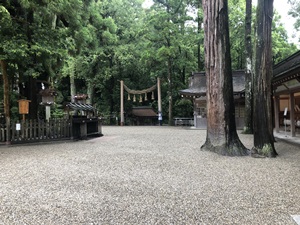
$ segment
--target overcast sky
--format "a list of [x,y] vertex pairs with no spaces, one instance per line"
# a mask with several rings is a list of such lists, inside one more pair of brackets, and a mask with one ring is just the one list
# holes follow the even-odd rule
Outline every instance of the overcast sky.
[[[290,6],[287,2],[287,0],[274,0],[274,9],[280,14],[282,18],[281,21],[284,25],[286,30],[287,30],[289,36],[289,40],[293,42],[299,46],[298,39],[299,41],[299,32],[296,32],[293,25],[294,25],[295,19],[287,14],[290,8]],[[292,37],[295,36],[294,38]]]

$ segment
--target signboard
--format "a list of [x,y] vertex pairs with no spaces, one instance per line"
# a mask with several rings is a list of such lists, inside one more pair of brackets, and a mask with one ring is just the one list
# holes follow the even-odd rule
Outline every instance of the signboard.
[[21,130],[21,124],[19,123],[16,124],[16,129],[17,131]]
[[30,100],[20,99],[22,100],[18,100],[19,104],[19,114],[28,114],[29,112],[29,102],[31,102]]

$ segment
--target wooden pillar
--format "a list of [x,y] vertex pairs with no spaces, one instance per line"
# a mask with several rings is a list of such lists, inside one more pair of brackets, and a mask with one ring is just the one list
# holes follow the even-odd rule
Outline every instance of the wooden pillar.
[[6,117],[6,142],[4,142],[8,145],[11,144],[11,126],[10,117]]
[[278,133],[279,133],[279,105],[280,107],[279,102],[279,96],[274,96],[274,112],[275,128],[275,132]]
[[120,97],[121,101],[120,99],[121,102],[120,105],[121,103],[120,108],[120,125],[123,126],[124,124],[124,83],[122,79],[120,82]]
[[193,103],[194,111],[193,116],[194,114],[194,127],[197,128],[197,115],[198,117],[197,112],[197,106],[196,99],[193,99]]
[[47,104],[45,108],[46,114],[46,120],[49,121],[51,116],[51,107],[48,105]]
[[295,127],[295,115],[294,110],[295,112],[295,106],[294,93],[290,93],[290,116],[291,126],[290,124],[291,128],[291,136],[294,137],[296,136]]
[[160,78],[157,78],[157,86],[158,100],[158,111],[162,113],[161,97],[161,89]]

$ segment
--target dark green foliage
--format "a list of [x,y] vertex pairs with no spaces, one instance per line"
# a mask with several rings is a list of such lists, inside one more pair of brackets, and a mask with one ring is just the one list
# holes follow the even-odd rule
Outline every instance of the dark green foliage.
[[189,117],[193,118],[193,104],[191,100],[184,99],[180,99],[176,101],[174,105],[174,114],[179,117]]
[[[71,100],[70,81],[69,77],[74,77],[77,93],[89,93],[91,102],[99,109],[102,114],[118,114],[120,98],[120,80],[124,80],[127,85],[133,89],[142,89],[152,86],[156,81],[156,77],[162,78],[162,104],[164,118],[168,117],[168,112],[173,111],[169,116],[192,116],[193,111],[192,106],[178,95],[178,90],[187,88],[187,79],[191,73],[204,68],[203,30],[201,26],[203,15],[201,7],[201,1],[189,0],[155,0],[153,6],[149,9],[142,9],[143,0],[46,0],[21,0],[9,1],[5,0],[0,3],[0,60],[7,61],[11,96],[11,110],[13,118],[19,116],[12,107],[17,107],[15,100],[22,98],[32,99],[31,108],[32,118],[44,113],[42,107],[38,106],[38,97],[34,97],[41,90],[41,81],[47,86],[52,86],[58,91],[59,95],[56,99],[57,104],[62,104]],[[232,0],[230,6],[232,63],[234,69],[242,68],[244,61],[243,33],[244,23],[244,1]],[[295,50],[295,46],[287,42],[286,32],[280,22],[279,17],[274,23],[273,41],[274,61],[280,60]],[[141,104],[125,101],[125,111],[129,111],[132,106]],[[157,99],[153,101],[145,101],[142,105],[152,105],[157,111]]]

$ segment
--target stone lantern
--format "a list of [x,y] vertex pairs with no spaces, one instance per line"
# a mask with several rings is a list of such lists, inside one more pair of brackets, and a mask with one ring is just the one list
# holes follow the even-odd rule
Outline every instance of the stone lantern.
[[42,96],[42,102],[40,104],[45,106],[46,116],[46,120],[49,120],[51,116],[51,105],[55,104],[54,103],[54,98],[57,94],[57,93],[53,88],[49,88],[47,89],[41,90],[39,94]]

